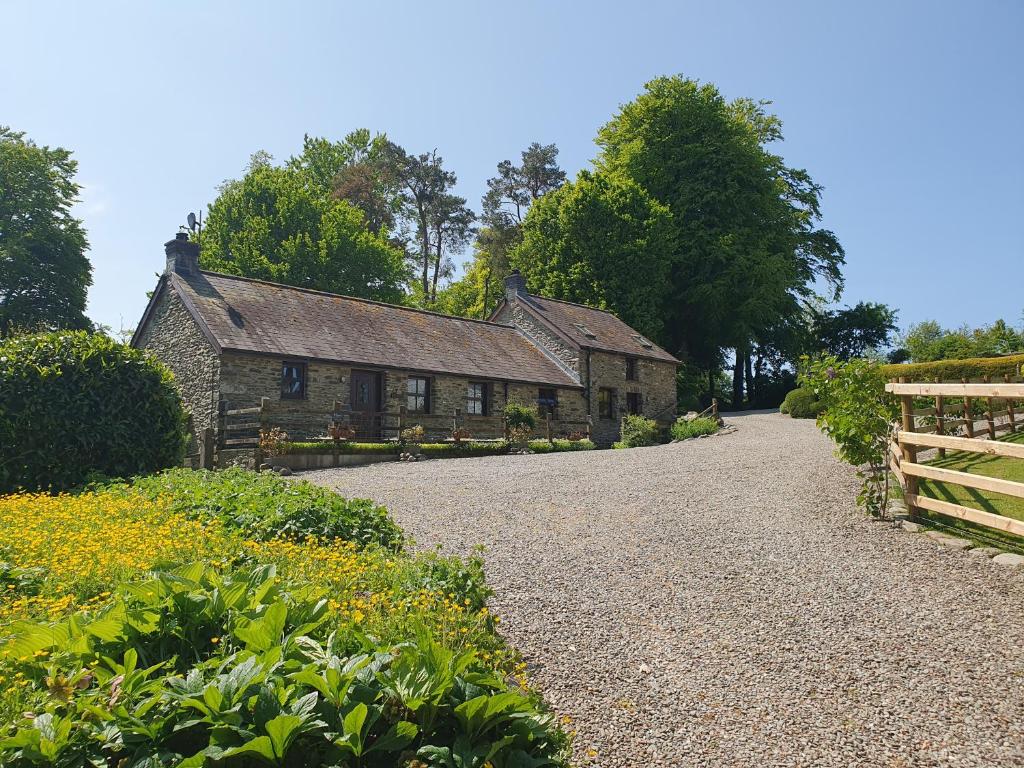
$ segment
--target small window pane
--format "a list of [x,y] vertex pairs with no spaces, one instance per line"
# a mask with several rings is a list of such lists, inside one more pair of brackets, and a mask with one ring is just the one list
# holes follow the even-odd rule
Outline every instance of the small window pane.
[[486,384],[477,382],[469,382],[467,390],[467,413],[473,415],[486,415]]
[[281,397],[285,399],[300,399],[304,397],[305,389],[305,364],[301,363],[294,363],[284,362],[282,366],[281,391]]
[[599,417],[605,419],[610,419],[614,417],[614,391],[607,388],[601,388],[598,393],[598,407]]
[[543,418],[550,414],[554,417],[557,405],[557,390],[550,388],[542,388],[538,390],[538,398],[537,402],[539,415]]

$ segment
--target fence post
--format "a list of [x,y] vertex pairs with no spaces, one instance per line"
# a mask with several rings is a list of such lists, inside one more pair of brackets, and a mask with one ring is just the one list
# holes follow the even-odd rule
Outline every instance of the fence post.
[[717,421],[719,417],[718,407],[718,403],[717,398],[712,397],[712,410],[713,418]]
[[203,429],[200,445],[200,469],[213,469],[214,453],[214,431],[213,427],[208,426]]
[[[935,408],[936,424],[936,434],[940,435],[944,435],[944,397],[938,394],[935,399],[936,404]],[[943,459],[946,454],[946,448],[938,448],[938,456]],[[939,377],[935,377],[934,382],[937,384],[941,382]]]
[[263,462],[262,447],[262,437],[266,428],[266,424],[267,412],[269,404],[269,398],[265,397],[260,397],[260,410],[258,416],[259,423],[257,444],[254,453],[254,469],[258,472]]
[[221,451],[225,448],[226,419],[227,401],[222,399],[218,401],[218,409],[216,421],[216,433],[215,437],[216,445],[216,450],[215,463],[220,464]]
[[[990,440],[996,440],[996,430],[994,416],[994,403],[992,397],[986,397],[987,413],[987,421]],[[982,380],[987,384],[991,382],[991,378],[989,375],[985,375]]]
[[[1015,417],[1014,404],[1012,399],[1007,399],[1006,401],[1011,434],[1016,432]],[[1005,383],[1010,383],[1010,375],[1005,373],[1003,377]]]
[[[972,408],[972,398],[965,396],[963,399],[963,411],[966,430],[968,438],[974,438],[974,422]],[[961,378],[961,383],[965,384],[969,383],[967,378]]]
[[[900,395],[902,426],[903,431],[914,432],[913,399],[912,395]],[[916,447],[900,441],[903,461],[916,463]],[[905,474],[905,491],[907,495],[917,495],[918,489],[917,477]],[[915,510],[915,506],[908,502],[908,510],[912,516]],[[906,383],[906,377],[899,377],[899,383]]]
[[546,438],[549,444],[553,444],[552,427],[552,416],[550,412],[547,412],[545,416],[546,418]]

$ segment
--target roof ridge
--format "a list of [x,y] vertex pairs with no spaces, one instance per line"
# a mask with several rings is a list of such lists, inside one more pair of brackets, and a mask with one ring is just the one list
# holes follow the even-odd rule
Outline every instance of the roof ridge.
[[611,310],[577,302],[554,298],[537,294],[527,294],[529,297],[541,299],[583,308],[590,310],[603,312],[621,320],[621,318]]
[[334,298],[341,298],[362,303],[419,313],[452,320],[476,323],[494,327],[514,330],[514,326],[483,319],[459,316],[425,309],[370,299],[280,283],[254,278],[209,270],[199,270],[199,274],[209,275],[292,290],[310,294]]

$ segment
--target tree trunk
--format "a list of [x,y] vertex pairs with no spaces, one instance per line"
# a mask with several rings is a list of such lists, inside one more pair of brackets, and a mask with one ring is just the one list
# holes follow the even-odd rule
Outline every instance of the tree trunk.
[[488,313],[489,293],[491,277],[490,270],[488,270],[485,279],[483,300],[482,317],[481,319],[487,319]]
[[752,366],[752,360],[749,351],[745,351],[744,356],[746,391],[746,397],[748,405],[752,404],[756,398],[756,391],[754,387],[754,382]]
[[744,372],[743,353],[738,347],[734,351],[733,381],[732,392],[732,409],[739,410],[742,406],[744,387]]
[[439,272],[439,268],[442,256],[442,247],[441,232],[437,232],[437,242],[434,261],[431,291],[429,299],[430,303],[436,302],[436,294]]
[[713,367],[708,369],[708,400],[709,406],[715,395],[715,383],[716,371]]

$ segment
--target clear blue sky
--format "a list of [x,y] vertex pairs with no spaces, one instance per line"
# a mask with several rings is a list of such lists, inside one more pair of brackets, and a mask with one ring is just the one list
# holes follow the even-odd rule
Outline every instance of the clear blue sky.
[[303,133],[339,138],[358,126],[383,131],[411,151],[438,148],[475,207],[498,160],[512,158],[531,141],[558,143],[562,165],[573,174],[593,159],[595,130],[656,75],[679,73],[716,83],[727,97],[770,98],[785,125],[784,157],[824,185],[824,224],[837,232],[848,256],[846,302],[881,300],[899,308],[901,325],[933,317],[948,326],[1022,320],[1024,264],[1024,1],[971,2],[524,2],[500,4],[479,2],[156,2],[60,3],[31,0],[4,3],[0,74],[0,121],[44,143],[73,149],[85,189],[79,211],[88,230],[95,273],[88,314],[113,328],[135,325],[163,262],[162,245],[192,211],[206,206],[222,179],[239,176],[252,152],[264,148],[281,160],[300,148]]

